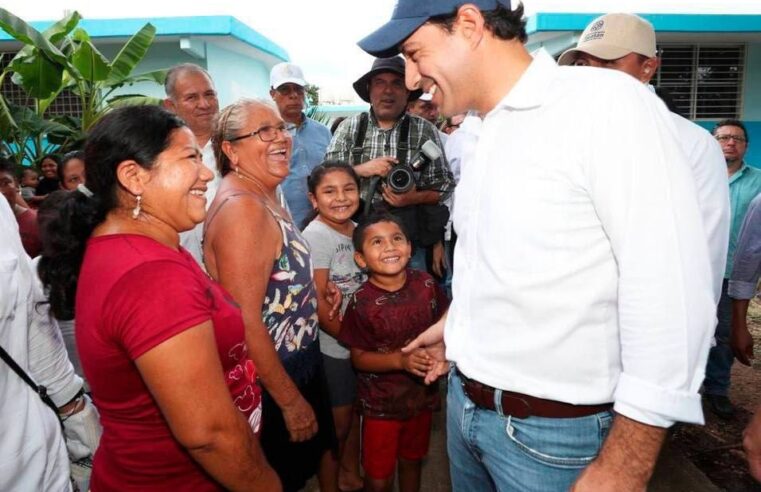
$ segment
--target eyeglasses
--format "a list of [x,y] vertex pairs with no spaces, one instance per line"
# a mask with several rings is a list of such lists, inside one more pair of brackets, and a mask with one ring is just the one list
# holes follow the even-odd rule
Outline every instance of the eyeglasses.
[[279,87],[275,89],[280,95],[284,96],[288,96],[294,93],[299,96],[304,95],[305,91],[304,87],[294,84],[284,84]]
[[716,136],[716,140],[723,143],[728,142],[733,139],[736,143],[743,143],[747,142],[747,139],[743,137],[731,135],[722,135],[720,136]]
[[263,142],[271,142],[277,139],[278,134],[280,133],[287,138],[291,138],[291,133],[295,128],[295,126],[284,123],[276,126],[267,125],[262,127],[257,130],[247,134],[228,139],[229,142],[233,142],[258,135],[259,139]]

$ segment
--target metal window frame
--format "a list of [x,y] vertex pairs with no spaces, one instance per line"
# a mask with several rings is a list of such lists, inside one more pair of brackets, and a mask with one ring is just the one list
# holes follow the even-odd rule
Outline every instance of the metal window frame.
[[[701,121],[713,121],[719,117],[703,117],[697,118],[698,102],[698,72],[701,50],[709,48],[736,48],[740,50],[739,62],[741,66],[742,72],[736,83],[737,93],[735,111],[732,115],[721,116],[721,118],[730,117],[742,119],[743,115],[744,101],[744,88],[746,84],[748,71],[747,68],[747,60],[748,54],[747,43],[684,43],[680,42],[670,43],[669,42],[658,44],[658,49],[659,53],[670,48],[692,48],[692,57],[690,71],[690,82],[689,91],[690,97],[688,118],[692,120]],[[660,87],[662,82],[660,65],[656,77],[656,86]],[[704,84],[703,87],[712,85],[710,84]]]

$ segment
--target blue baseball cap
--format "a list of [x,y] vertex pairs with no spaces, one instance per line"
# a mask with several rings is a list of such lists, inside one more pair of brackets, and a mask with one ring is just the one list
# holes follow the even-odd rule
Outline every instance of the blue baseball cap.
[[472,4],[484,11],[494,10],[500,5],[510,10],[510,0],[399,0],[394,10],[390,21],[358,43],[359,47],[368,53],[376,57],[387,58],[399,53],[399,45],[432,17],[453,14],[457,8],[465,4]]

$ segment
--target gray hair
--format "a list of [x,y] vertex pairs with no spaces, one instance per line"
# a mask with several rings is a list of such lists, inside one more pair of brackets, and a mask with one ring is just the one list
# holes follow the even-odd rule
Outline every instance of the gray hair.
[[242,98],[224,108],[217,117],[212,134],[212,146],[217,164],[217,167],[221,175],[224,176],[233,170],[230,160],[224,152],[222,148],[222,143],[238,136],[246,125],[250,109],[265,107],[273,110],[276,114],[280,114],[276,105],[270,100],[262,99]]
[[205,75],[213,83],[212,79],[208,72],[202,67],[196,64],[190,63],[181,63],[170,68],[167,72],[164,85],[166,95],[170,98],[175,98],[175,86],[178,78],[185,73],[200,73]]

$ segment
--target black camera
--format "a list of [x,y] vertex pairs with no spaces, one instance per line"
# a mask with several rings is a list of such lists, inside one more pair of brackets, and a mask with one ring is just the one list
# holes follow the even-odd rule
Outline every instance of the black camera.
[[428,140],[423,145],[420,150],[413,158],[409,165],[401,164],[396,165],[386,176],[386,184],[394,193],[404,193],[410,190],[417,182],[415,173],[419,173],[432,161],[441,157],[442,153],[441,149],[432,141]]

